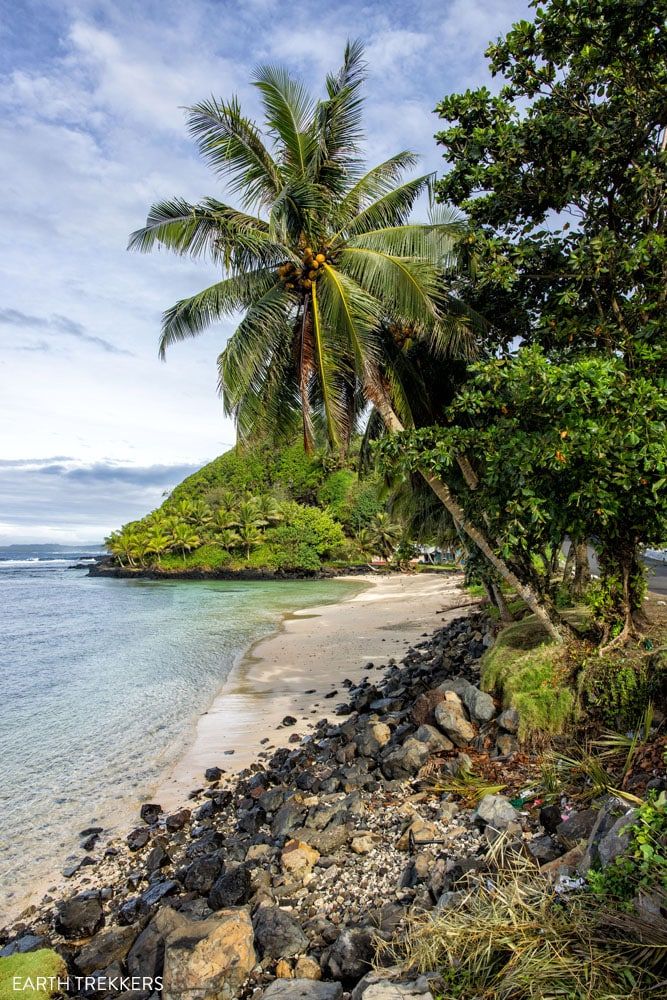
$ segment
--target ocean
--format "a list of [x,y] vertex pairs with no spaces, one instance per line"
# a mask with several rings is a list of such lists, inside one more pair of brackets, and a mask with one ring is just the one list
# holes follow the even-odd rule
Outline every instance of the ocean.
[[85,569],[68,569],[79,558],[89,559],[91,552],[40,553],[0,561],[0,915],[34,884],[60,871],[69,855],[80,856],[78,832],[95,824],[118,833],[115,823],[146,796],[166,767],[180,755],[196,720],[216,696],[239,654],[253,641],[272,631],[286,611],[335,601],[355,590],[356,584],[337,581],[248,582],[119,580],[87,577]]

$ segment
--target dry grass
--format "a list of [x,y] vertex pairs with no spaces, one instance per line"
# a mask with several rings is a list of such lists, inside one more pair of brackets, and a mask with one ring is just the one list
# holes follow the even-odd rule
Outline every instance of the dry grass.
[[508,853],[495,856],[500,869],[493,875],[474,876],[460,903],[453,908],[416,918],[400,941],[392,946],[394,960],[419,972],[437,971],[441,978],[441,987],[435,991],[441,1000],[569,1000],[643,1000],[661,995],[653,978],[635,965],[619,944],[606,944],[587,896],[565,900],[557,896],[551,883],[524,857]]

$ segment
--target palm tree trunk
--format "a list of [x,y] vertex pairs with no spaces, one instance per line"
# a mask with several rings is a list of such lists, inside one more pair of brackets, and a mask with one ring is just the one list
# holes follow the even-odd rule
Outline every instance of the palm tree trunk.
[[[548,611],[533,588],[520,582],[508,565],[494,550],[485,533],[470,521],[450,488],[427,470],[419,469],[421,475],[454,519],[506,582],[513,588],[534,614],[549,636],[557,643],[563,643],[562,634],[552,620]],[[405,429],[384,393],[377,393],[377,386],[372,386],[372,398],[387,428],[395,434]]]
[[505,600],[505,597],[500,586],[492,580],[491,586],[499,612],[501,621],[505,624],[511,624],[514,620],[513,616],[509,609]]

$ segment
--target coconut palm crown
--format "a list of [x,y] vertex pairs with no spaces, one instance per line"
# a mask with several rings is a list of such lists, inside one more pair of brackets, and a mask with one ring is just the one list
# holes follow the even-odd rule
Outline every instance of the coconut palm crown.
[[322,419],[331,445],[344,448],[361,398],[381,409],[400,407],[400,385],[382,351],[379,326],[388,320],[409,327],[413,336],[424,336],[435,350],[446,351],[453,334],[443,280],[461,224],[442,209],[434,210],[428,223],[409,221],[417,198],[430,190],[431,174],[404,180],[404,174],[418,162],[415,154],[406,150],[367,170],[360,155],[362,98],[359,91],[365,75],[362,44],[348,42],[340,72],[326,78],[326,96],[318,101],[281,66],[258,68],[253,81],[259,91],[265,117],[265,135],[241,110],[237,99],[203,101],[187,110],[188,127],[206,161],[227,184],[230,195],[240,202],[241,209],[209,197],[195,205],[179,199],[153,204],[145,226],[131,235],[129,248],[147,252],[161,245],[181,255],[210,259],[223,270],[221,280],[172,306],[164,313],[160,347],[162,358],[170,344],[199,334],[215,321],[242,313],[242,319],[219,357],[219,384],[227,414],[234,415],[241,438],[286,427],[299,415],[307,449],[312,447],[316,422]]

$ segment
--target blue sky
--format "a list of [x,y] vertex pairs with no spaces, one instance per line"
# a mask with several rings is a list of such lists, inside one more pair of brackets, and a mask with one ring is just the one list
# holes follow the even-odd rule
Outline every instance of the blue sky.
[[162,308],[204,286],[216,274],[205,266],[162,254],[139,256],[125,252],[128,233],[142,224],[151,201],[176,195],[192,199],[223,192],[198,158],[184,130],[182,107],[205,97],[238,94],[247,113],[257,115],[257,99],[248,81],[257,63],[282,61],[318,90],[326,72],[337,67],[347,36],[365,39],[369,66],[366,127],[368,159],[379,160],[405,147],[421,153],[426,170],[445,169],[433,136],[439,124],[431,109],[445,93],[490,82],[483,55],[486,44],[528,13],[522,0],[461,0],[293,5],[274,0],[153,1],[0,0],[0,202],[0,542],[97,540],[122,521],[151,509],[182,476],[231,446],[235,435],[216,395],[216,358],[234,324],[221,325],[196,341],[174,347],[165,365],[157,360],[156,344]]

